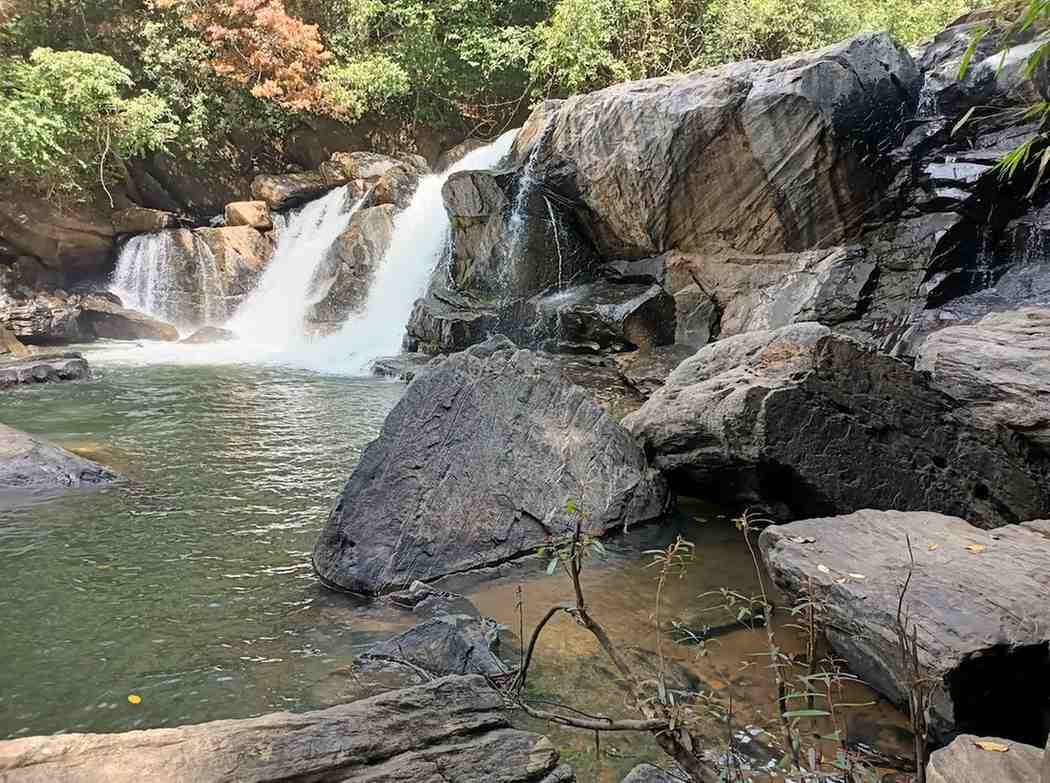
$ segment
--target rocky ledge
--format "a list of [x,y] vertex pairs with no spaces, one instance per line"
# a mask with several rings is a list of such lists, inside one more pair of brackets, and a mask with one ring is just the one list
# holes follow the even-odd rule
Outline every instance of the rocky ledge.
[[[917,631],[920,665],[934,686],[929,718],[931,737],[942,742],[957,733],[990,734],[1042,744],[1048,730],[1046,709],[1050,695],[1050,521],[1035,521],[984,532],[963,520],[934,513],[863,510],[846,516],[811,519],[768,528],[760,535],[760,546],[775,583],[794,599],[810,593],[822,608],[829,642],[854,673],[899,704],[906,703],[909,679],[903,668],[897,633],[898,605],[906,622]],[[910,581],[909,538],[915,565]],[[901,602],[901,589],[908,580],[908,588]]]
[[53,355],[43,355],[13,359],[0,358],[0,388],[16,385],[86,379],[91,376],[88,364],[78,352]]
[[446,783],[450,781],[488,781],[492,783],[567,783],[574,779],[570,767],[558,765],[559,754],[544,736],[512,728],[502,713],[503,700],[480,676],[450,677],[321,711],[300,714],[280,713],[244,720],[227,720],[189,726],[114,734],[71,734],[0,741],[0,778],[7,783],[135,783],[141,781],[211,783],[316,783],[320,781],[368,783]]

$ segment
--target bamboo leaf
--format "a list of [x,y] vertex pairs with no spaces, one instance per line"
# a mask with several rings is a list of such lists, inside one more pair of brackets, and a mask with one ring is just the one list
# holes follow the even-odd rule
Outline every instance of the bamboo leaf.
[[798,710],[785,711],[782,715],[786,718],[824,717],[829,717],[831,713],[825,710],[813,709],[802,709]]
[[960,65],[958,78],[961,80],[965,79],[972,59],[978,46],[988,32],[988,28],[986,27],[976,31],[974,37],[963,56]]
[[953,127],[951,132],[951,136],[954,136],[958,131],[962,129],[971,118],[978,107],[973,105]]

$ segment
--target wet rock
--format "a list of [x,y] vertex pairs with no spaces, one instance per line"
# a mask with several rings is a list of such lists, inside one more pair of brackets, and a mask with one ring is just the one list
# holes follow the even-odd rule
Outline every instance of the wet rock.
[[344,323],[349,314],[361,308],[365,303],[375,271],[381,263],[393,236],[396,207],[389,204],[356,211],[347,228],[337,239],[327,258],[319,267],[312,282],[311,298],[317,303],[311,306],[308,317],[311,322],[321,325],[325,330],[334,330]]
[[[840,248],[763,256],[741,254],[730,251],[708,254],[668,254],[669,278],[691,280],[712,298],[720,311],[719,334],[723,337],[754,330],[778,328],[791,323],[814,321],[830,325],[857,318],[863,307],[872,284],[876,265],[860,247]],[[701,310],[701,319],[711,317],[708,310]]]
[[0,324],[21,341],[28,343],[70,342],[82,337],[79,323],[80,309],[61,290],[53,292],[20,290],[9,296],[0,298]]
[[606,349],[629,350],[636,348],[652,348],[675,342],[675,301],[661,286],[632,284],[619,285],[605,282],[597,282],[573,287],[531,300],[530,306],[535,315],[529,318],[537,341],[547,349],[562,352],[593,352]]
[[314,550],[314,567],[325,585],[370,595],[422,580],[494,564],[532,553],[550,536],[566,535],[576,520],[564,510],[569,499],[586,512],[584,530],[593,535],[660,517],[667,505],[666,485],[648,466],[643,453],[626,432],[579,388],[565,380],[558,370],[528,351],[501,350],[484,359],[464,352],[443,360],[416,377],[385,423],[380,437],[369,445],[342,494]]
[[436,285],[428,295],[415,303],[407,327],[407,336],[403,348],[412,351],[418,350],[434,354],[455,352],[484,341],[501,326],[501,318],[495,303],[480,301]]
[[615,359],[621,373],[630,385],[646,398],[650,397],[655,391],[663,386],[669,376],[681,363],[695,354],[695,350],[688,345],[675,345],[659,347],[617,355]]
[[[226,312],[230,315],[255,288],[273,256],[274,247],[270,240],[257,229],[246,225],[196,229],[193,234],[211,252],[220,281]],[[197,322],[203,321],[203,294],[200,290],[201,276],[196,266],[205,262],[199,258],[200,250],[193,241],[189,247],[190,253],[184,256],[189,265],[185,268],[183,279],[187,289],[193,292]]]
[[721,314],[717,302],[694,282],[679,290],[674,294],[675,304],[675,343],[697,349],[709,343],[718,332]]
[[457,163],[471,153],[488,145],[484,140],[475,138],[469,138],[441,154],[438,158],[433,171],[440,173],[445,171]]
[[435,676],[454,674],[480,674],[491,677],[506,675],[510,670],[498,656],[499,640],[499,625],[490,619],[458,614],[445,614],[426,621],[384,642],[379,643],[358,658],[362,662],[378,664],[404,664]]
[[361,180],[373,184],[395,167],[404,166],[404,162],[396,158],[378,153],[361,151],[359,152],[337,152],[332,155],[329,161],[321,165],[319,171],[330,180],[343,182]]
[[112,216],[113,230],[118,234],[129,234],[148,233],[176,227],[179,223],[176,215],[167,211],[137,207],[115,211]]
[[1003,427],[973,429],[963,405],[930,386],[927,377],[894,358],[875,353],[821,325],[806,322],[771,331],[748,332],[707,345],[679,366],[643,407],[623,421],[654,459],[654,466],[668,474],[687,494],[699,496],[708,491],[733,503],[771,502],[797,516],[852,512],[864,508],[930,509],[962,516],[986,527],[1042,516],[1050,510],[1050,476],[1045,456],[1022,443]]
[[23,384],[53,382],[84,379],[91,376],[87,362],[77,352],[67,354],[45,355],[28,357],[10,358],[0,355],[0,388]]
[[[927,767],[927,783],[1038,783],[1044,754],[1042,749],[1021,743],[994,737],[981,737],[964,734],[954,739],[947,747],[932,752]],[[1007,746],[1006,752],[984,750],[977,742],[992,743],[996,746]]]
[[934,687],[929,719],[932,737],[941,742],[958,732],[997,736],[1044,745],[1049,727],[1045,711],[1050,695],[1050,604],[1045,599],[1045,575],[1050,569],[1050,521],[1005,526],[989,534],[958,518],[932,513],[864,510],[846,516],[812,519],[766,528],[758,540],[774,582],[792,597],[799,597],[810,582],[826,614],[828,640],[853,673],[897,703],[905,704],[908,685],[895,630],[900,591],[909,571],[908,537],[916,564],[902,607],[918,635],[919,663]]
[[405,209],[410,202],[424,174],[420,170],[406,164],[400,164],[387,170],[376,183],[371,193],[371,205],[378,206],[388,204],[394,205],[398,209]]
[[[113,480],[117,477],[103,466],[77,456],[46,441],[0,423],[0,495],[18,495],[54,492],[60,490],[101,485]],[[0,773],[5,768],[0,761]]]
[[280,210],[298,205],[321,196],[333,188],[345,183],[344,179],[331,179],[318,171],[300,173],[273,175],[264,174],[256,176],[252,181],[251,192],[254,199],[264,201],[271,210]]
[[684,778],[672,774],[658,767],[651,764],[640,764],[632,769],[621,783],[680,783]]
[[1003,426],[1044,449],[1050,450],[1050,309],[1024,308],[1018,310],[988,315],[975,324],[948,327],[931,335],[919,349],[916,358],[916,370],[930,372],[932,386],[946,393],[965,406],[971,422],[978,427]]
[[227,204],[224,211],[226,225],[230,227],[246,226],[263,231],[267,231],[273,228],[272,218],[269,207],[265,201],[243,201]]
[[601,257],[645,258],[670,250],[701,251],[717,239],[743,253],[770,254],[840,243],[857,231],[881,187],[878,156],[896,143],[900,119],[912,112],[920,75],[911,57],[885,33],[862,35],[836,45],[770,62],[750,61],[680,76],[626,83],[566,100],[553,114],[553,127],[540,144],[535,173],[544,186],[581,206],[577,211]]
[[0,743],[0,774],[7,783],[138,783],[145,780],[220,783],[233,780],[257,783],[309,783],[322,780],[388,783],[486,780],[495,783],[571,781],[571,770],[558,766],[558,752],[544,736],[511,728],[503,714],[503,700],[480,676],[450,677],[320,711],[297,714],[277,713],[244,720],[228,720],[181,727],[111,734],[72,734],[17,739]]
[[80,317],[80,328],[82,332],[95,338],[122,340],[152,340],[173,342],[179,340],[179,333],[176,327],[153,318],[143,313],[125,308],[103,295],[90,294],[79,299]]
[[376,376],[394,378],[407,382],[411,381],[419,371],[434,359],[432,355],[417,353],[404,353],[397,356],[378,359],[373,363],[372,372]]
[[237,339],[237,335],[232,331],[220,327],[210,326],[205,326],[196,331],[188,337],[179,341],[184,344],[209,344],[227,342]]

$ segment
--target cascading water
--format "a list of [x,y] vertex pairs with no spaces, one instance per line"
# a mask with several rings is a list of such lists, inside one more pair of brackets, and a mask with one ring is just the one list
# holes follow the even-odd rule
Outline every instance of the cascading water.
[[358,374],[367,373],[375,359],[397,353],[414,303],[424,293],[436,266],[445,255],[450,233],[450,226],[442,197],[442,187],[451,174],[461,171],[490,169],[499,164],[509,152],[517,133],[516,129],[504,134],[491,144],[468,155],[446,172],[425,177],[420,183],[408,207],[395,217],[392,240],[376,273],[364,308],[350,318],[337,333],[326,339],[322,349],[324,366]]
[[184,305],[174,278],[173,262],[174,242],[171,232],[163,231],[131,237],[121,249],[111,281],[111,290],[118,295],[126,307],[136,310],[168,323],[175,323],[183,319]]
[[281,226],[273,258],[256,288],[242,304],[226,326],[243,340],[260,345],[291,347],[305,339],[305,319],[309,305],[311,285],[318,267],[326,258],[336,240],[347,228],[353,214],[364,200],[349,204],[347,187],[331,190],[326,196],[309,203],[287,217]]
[[[539,153],[555,126],[553,114],[548,120],[538,140],[534,145],[527,159],[520,176],[513,206],[507,221],[508,247],[507,264],[503,267],[501,284],[506,291],[512,284],[516,262],[522,251],[522,245],[526,238],[527,209],[530,195],[535,183],[535,171]],[[553,230],[558,231],[556,225]]]
[[209,246],[197,235],[193,234],[198,282],[198,288],[200,296],[199,311],[201,318],[201,325],[221,325],[227,318],[226,297],[225,287],[214,256]]

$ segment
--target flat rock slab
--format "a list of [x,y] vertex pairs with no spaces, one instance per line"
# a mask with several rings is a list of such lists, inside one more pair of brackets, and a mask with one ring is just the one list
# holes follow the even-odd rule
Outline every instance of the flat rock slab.
[[41,356],[29,358],[9,359],[0,359],[0,388],[24,384],[79,380],[90,377],[89,365],[80,354],[69,353],[68,354]]
[[[950,745],[932,753],[927,768],[927,783],[1040,783],[1050,783],[1046,778],[1040,778],[1044,754],[1042,749],[1021,743],[995,738],[982,738],[967,734],[959,736]],[[990,751],[980,747],[977,742],[992,743],[998,747],[1005,746],[1009,749],[1004,752]]]
[[101,465],[82,458],[46,441],[0,423],[0,497],[9,493],[14,494],[45,493],[59,490],[100,485],[116,479],[116,475]]
[[930,714],[931,734],[940,742],[961,731],[1044,744],[1047,734],[1046,715],[1050,694],[1050,521],[1036,521],[985,532],[960,519],[933,513],[865,510],[843,516],[805,520],[765,529],[758,540],[774,582],[792,598],[802,597],[809,584],[825,611],[829,643],[856,674],[897,703],[905,702],[907,689],[896,632],[898,601],[909,570],[909,537],[916,566],[902,606],[910,624],[918,628],[919,663],[936,684]]
[[575,527],[577,517],[565,510],[570,499],[584,513],[583,528],[593,536],[661,517],[668,505],[667,484],[648,464],[640,445],[580,388],[567,380],[556,366],[533,353],[504,347],[510,341],[494,339],[440,362],[418,374],[384,424],[380,437],[368,446],[342,494],[314,550],[314,569],[328,586],[364,594],[376,594],[445,575],[493,565],[534,552],[550,538],[569,535]]
[[558,766],[558,753],[544,736],[511,728],[501,713],[502,700],[480,676],[447,678],[321,711],[300,714],[278,713],[245,720],[227,720],[182,727],[112,734],[71,734],[0,741],[0,779],[6,783],[232,783],[337,783],[439,783],[458,782],[523,783],[530,781],[572,780],[570,771]]

